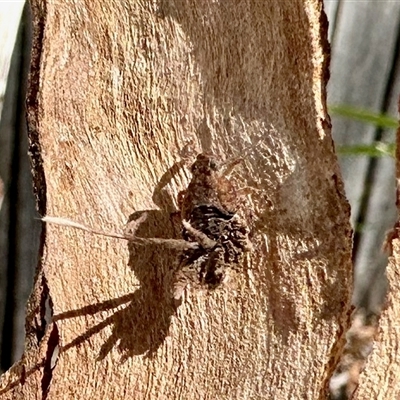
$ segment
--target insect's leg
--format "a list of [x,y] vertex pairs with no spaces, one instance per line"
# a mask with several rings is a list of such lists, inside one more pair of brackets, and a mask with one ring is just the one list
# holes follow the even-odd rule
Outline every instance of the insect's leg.
[[183,190],[179,192],[177,198],[178,209],[181,210],[182,210],[182,207],[186,193],[186,190]]
[[145,221],[147,217],[147,213],[145,211],[138,219],[130,221],[126,224],[123,230],[124,235],[128,238],[130,237],[134,237],[139,226]]
[[216,246],[217,243],[213,240],[209,238],[206,234],[192,227],[192,226],[188,221],[184,220],[183,219],[182,224],[189,234],[190,235],[194,238],[199,245],[205,249],[211,249]]
[[123,233],[125,239],[135,243],[142,244],[156,244],[179,250],[195,249],[198,248],[199,244],[194,242],[189,242],[182,239],[173,239],[153,238],[149,238],[139,237],[135,235],[137,230],[141,223],[143,223],[147,217],[147,213],[143,213],[138,219],[131,221],[126,225]]
[[248,195],[250,195],[261,192],[262,190],[252,186],[246,186],[242,188],[236,190],[237,195],[241,197]]
[[242,157],[238,157],[234,159],[230,161],[229,161],[222,165],[223,171],[223,175],[228,176],[232,173],[232,172],[240,163],[244,162],[244,158]]
[[160,179],[155,188],[153,194],[152,199],[154,203],[162,209],[171,212],[176,211],[176,206],[168,188],[168,186],[179,173],[184,166],[186,162],[181,161],[176,163],[166,171]]
[[180,150],[179,155],[182,159],[188,163],[192,162],[192,160],[199,152],[197,149],[198,147],[195,142],[194,138],[190,138]]

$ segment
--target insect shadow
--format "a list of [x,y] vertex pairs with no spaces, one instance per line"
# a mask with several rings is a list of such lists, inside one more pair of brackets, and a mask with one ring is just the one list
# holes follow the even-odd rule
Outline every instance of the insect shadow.
[[[128,266],[131,268],[139,282],[139,288],[133,292],[124,296],[63,313],[54,316],[53,320],[57,321],[84,315],[93,315],[100,312],[117,308],[115,312],[103,321],[62,347],[62,352],[79,345],[92,336],[108,326],[112,325],[112,333],[101,347],[97,359],[102,361],[116,345],[122,354],[122,362],[135,355],[144,355],[151,358],[163,343],[168,334],[172,318],[176,313],[181,301],[174,299],[171,289],[173,284],[174,269],[177,265],[182,250],[160,243],[139,243],[128,241],[129,257]],[[146,220],[137,227],[136,236],[140,238],[181,239],[180,228],[176,222],[176,209],[174,209],[172,200],[164,188],[180,170],[182,163],[176,163],[165,173],[156,187],[153,197],[155,202],[162,209],[136,212],[131,215],[128,222],[138,220],[145,212],[147,215]]]

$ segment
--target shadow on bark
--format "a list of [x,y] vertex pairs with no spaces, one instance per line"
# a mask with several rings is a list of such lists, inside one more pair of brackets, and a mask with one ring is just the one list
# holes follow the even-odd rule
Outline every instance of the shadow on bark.
[[[98,360],[103,360],[116,344],[122,355],[122,362],[131,356],[144,354],[150,358],[159,347],[168,334],[172,316],[175,314],[180,303],[173,299],[171,289],[174,266],[179,258],[179,250],[166,249],[159,245],[153,244],[140,245],[133,243],[129,243],[129,266],[133,271],[139,281],[140,288],[131,293],[124,296],[63,313],[54,316],[54,321],[86,315],[91,315],[113,309],[117,309],[113,314],[78,337],[71,342],[63,346],[62,351],[66,351],[70,348],[81,344],[93,335],[99,332],[109,325],[113,326],[111,335],[99,350]],[[137,235],[141,237],[159,237],[160,226],[170,226],[172,230],[164,230],[164,233],[169,233],[163,238],[175,238],[172,225],[169,221],[169,216],[161,211],[147,210],[147,219],[138,230]],[[129,220],[135,220],[144,212],[139,212],[130,216]]]
[[[131,356],[144,354],[149,357],[160,347],[168,334],[172,316],[176,313],[180,302],[173,299],[172,292],[172,286],[173,272],[179,259],[180,253],[178,249],[173,249],[155,244],[137,244],[131,241],[128,245],[129,251],[129,265],[139,282],[139,289],[125,296],[56,315],[54,321],[86,315],[92,315],[102,311],[110,310],[125,305],[125,307],[116,311],[112,315],[90,329],[63,347],[63,352],[72,347],[77,346],[109,325],[113,326],[111,335],[99,350],[98,360],[104,359],[117,343],[122,356],[122,362]],[[128,222],[139,219],[142,214],[147,213],[147,218],[138,228],[136,235],[143,238],[180,239],[178,230],[173,221],[176,210],[171,197],[164,189],[179,172],[184,164],[176,163],[163,175],[156,187],[153,196],[153,201],[162,209],[136,212],[129,216]]]

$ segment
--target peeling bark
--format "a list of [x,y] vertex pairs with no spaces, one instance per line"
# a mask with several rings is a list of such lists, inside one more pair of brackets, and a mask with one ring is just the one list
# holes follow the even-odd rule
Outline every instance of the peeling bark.
[[[212,152],[223,161],[244,155],[245,161],[232,176],[238,187],[253,187],[248,196],[253,250],[246,262],[246,269],[223,288],[209,293],[187,289],[179,306],[168,297],[169,272],[178,259],[177,251],[155,244],[140,246],[63,227],[47,226],[36,287],[28,307],[33,310],[38,293],[48,284],[54,315],[42,339],[33,340],[30,333],[41,314],[28,314],[26,351],[23,359],[1,378],[1,398],[50,399],[190,398],[213,399],[326,399],[328,382],[344,344],[343,333],[348,328],[352,280],[349,212],[332,143],[325,91],[328,75],[327,23],[320,1],[265,2],[237,1],[211,2],[178,0],[153,2],[54,1],[32,0],[35,38],[28,111],[31,146],[37,197],[40,213],[68,218],[109,232],[146,212],[148,217],[138,230],[138,236],[180,239],[170,216],[177,209],[176,194],[186,188],[191,175],[182,159],[182,148],[191,140],[198,152]],[[56,365],[51,359],[59,344],[60,350]]]

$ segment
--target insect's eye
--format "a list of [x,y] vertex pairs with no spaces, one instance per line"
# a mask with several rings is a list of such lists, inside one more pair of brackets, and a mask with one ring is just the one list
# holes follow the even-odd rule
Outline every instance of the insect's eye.
[[209,167],[214,170],[217,170],[217,163],[215,162],[216,161],[211,159],[209,163]]
[[193,173],[197,171],[198,170],[198,166],[197,163],[194,163],[191,167],[191,172]]

